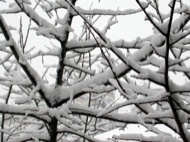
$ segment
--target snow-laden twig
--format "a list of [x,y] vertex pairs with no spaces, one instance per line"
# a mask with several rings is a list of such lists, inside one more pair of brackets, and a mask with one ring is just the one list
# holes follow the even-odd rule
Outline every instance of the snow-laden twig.
[[[12,36],[9,30],[8,31],[8,27],[3,18],[1,14],[0,16],[0,26],[3,32],[4,36],[6,40],[11,40],[12,44],[10,47],[10,48],[13,53],[15,57],[18,62],[29,78],[34,85],[40,84],[41,86],[41,88],[39,92],[44,99],[47,104],[47,105],[51,105],[50,104],[47,98],[46,99],[47,90],[43,82],[38,74],[25,59],[23,55],[17,46],[17,45],[13,38],[12,37]],[[23,63],[24,61],[24,65]],[[20,62],[21,61],[23,62]]]

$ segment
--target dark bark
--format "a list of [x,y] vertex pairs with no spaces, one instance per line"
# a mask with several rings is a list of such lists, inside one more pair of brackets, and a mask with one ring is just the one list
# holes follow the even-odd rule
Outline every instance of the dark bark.
[[[69,35],[69,31],[64,31],[66,32],[62,34],[66,37],[65,38],[63,41],[57,38],[58,40],[59,42],[60,40],[62,51],[61,49],[61,54],[59,58],[59,67],[57,71],[57,77],[56,81],[57,85],[62,85],[62,79],[64,68],[64,58],[65,60],[67,50],[66,49],[66,43],[67,45]],[[68,19],[67,18],[67,23],[70,27],[71,26],[73,18],[73,16],[70,12]],[[72,0],[72,5],[75,5],[76,1],[77,0]]]
[[174,14],[174,10],[176,2],[176,0],[174,0],[172,6],[171,5],[170,20],[168,26],[168,30],[166,36],[166,44],[165,61],[165,74],[164,72],[165,80],[165,87],[166,91],[170,93],[170,96],[168,98],[168,102],[172,111],[174,118],[175,121],[179,130],[179,132],[178,132],[184,142],[188,142],[187,136],[186,135],[184,131],[182,125],[184,124],[182,124],[178,115],[177,110],[175,106],[175,104],[172,98],[172,94],[170,90],[169,79],[169,51],[171,46],[170,43],[170,35],[172,24]]
[[53,117],[50,124],[49,125],[50,130],[49,128],[50,135],[50,142],[57,142],[57,130],[58,120],[54,117]]

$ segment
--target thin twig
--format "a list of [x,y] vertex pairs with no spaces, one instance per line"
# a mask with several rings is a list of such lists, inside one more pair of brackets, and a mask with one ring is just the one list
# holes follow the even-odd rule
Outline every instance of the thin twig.
[[165,36],[167,34],[165,33],[161,30],[150,16],[146,11],[145,8],[144,9],[140,2],[141,1],[137,0],[136,1],[139,5],[147,17],[148,19],[152,24],[161,34]]

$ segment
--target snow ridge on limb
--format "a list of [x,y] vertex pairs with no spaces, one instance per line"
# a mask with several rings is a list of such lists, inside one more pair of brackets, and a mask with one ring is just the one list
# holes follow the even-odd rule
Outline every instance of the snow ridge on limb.
[[148,141],[155,142],[160,141],[175,142],[181,142],[183,141],[179,140],[178,139],[171,136],[161,134],[156,136],[144,136],[141,134],[122,134],[118,135],[114,135],[113,138],[117,140],[117,139],[120,140],[131,140],[142,141],[147,142],[145,141],[150,142]]
[[34,106],[33,107],[29,106],[25,106],[25,108],[24,108],[20,106],[12,106],[8,104],[6,104],[0,103],[1,109],[0,107],[0,111],[1,113],[12,114],[20,115],[24,116],[27,115],[32,117],[37,118],[43,121],[48,122],[50,121],[50,117],[48,115],[44,114],[39,114],[38,112],[39,110],[40,109]]

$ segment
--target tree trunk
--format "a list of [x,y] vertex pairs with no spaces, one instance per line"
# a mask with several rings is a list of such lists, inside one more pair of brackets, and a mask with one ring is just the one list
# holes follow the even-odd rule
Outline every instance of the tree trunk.
[[57,142],[57,126],[58,122],[56,118],[54,117],[53,116],[51,123],[49,124],[50,128],[50,142]]

